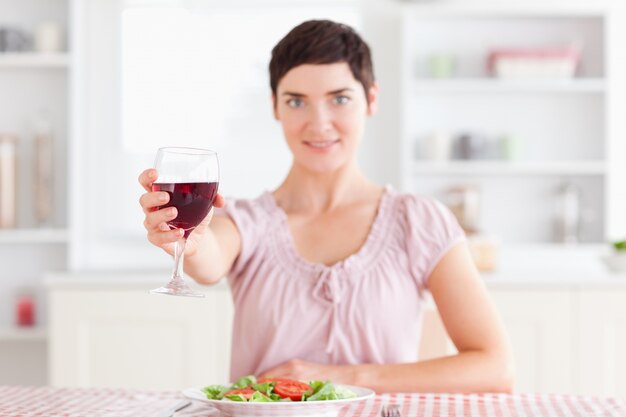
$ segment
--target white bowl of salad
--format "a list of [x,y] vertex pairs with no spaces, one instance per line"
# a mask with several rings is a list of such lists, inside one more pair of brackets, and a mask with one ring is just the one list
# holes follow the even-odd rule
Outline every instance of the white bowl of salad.
[[359,402],[374,398],[374,391],[366,388],[332,383],[331,381],[301,381],[285,378],[263,378],[258,380],[253,376],[246,376],[229,385],[211,385],[201,388],[192,388],[184,390],[183,394],[188,398],[205,402],[220,411],[222,415],[234,417],[274,417],[287,416],[332,417],[337,416],[341,409],[348,406],[359,407]]

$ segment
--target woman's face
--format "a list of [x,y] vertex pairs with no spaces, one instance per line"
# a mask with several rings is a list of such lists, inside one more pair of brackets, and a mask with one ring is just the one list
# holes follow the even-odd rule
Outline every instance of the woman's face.
[[356,151],[362,137],[366,118],[374,112],[376,107],[376,85],[369,90],[369,105],[361,83],[355,79],[347,63],[320,64],[305,64],[292,68],[278,83],[276,94],[274,111],[276,119],[280,121],[289,147],[294,155],[294,162],[313,172],[328,172],[333,171],[352,161],[356,155]]

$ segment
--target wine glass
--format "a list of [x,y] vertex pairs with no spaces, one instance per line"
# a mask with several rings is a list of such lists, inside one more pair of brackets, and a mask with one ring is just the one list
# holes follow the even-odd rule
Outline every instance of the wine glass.
[[177,217],[167,223],[171,229],[183,229],[185,234],[175,243],[174,260],[174,268],[170,282],[165,286],[152,290],[151,293],[193,297],[205,297],[202,293],[192,290],[183,279],[183,270],[184,252],[187,239],[193,230],[208,214],[211,209],[218,190],[219,172],[217,153],[213,151],[204,149],[179,147],[165,147],[158,150],[155,162],[158,178],[152,185],[152,191],[163,191],[168,193],[170,198],[168,203],[157,208],[175,207],[177,211]]

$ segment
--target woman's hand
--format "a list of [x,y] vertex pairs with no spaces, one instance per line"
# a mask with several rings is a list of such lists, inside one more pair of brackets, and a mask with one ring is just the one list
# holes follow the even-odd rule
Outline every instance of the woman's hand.
[[[152,192],[152,184],[158,177],[156,169],[147,169],[140,174],[139,178],[139,182],[147,192],[141,196],[139,202],[145,214],[144,226],[147,231],[147,236],[149,241],[156,246],[162,249],[171,255],[174,255],[174,243],[182,237],[184,233],[182,229],[171,229],[166,223],[176,218],[177,214],[176,208],[170,207],[162,209],[157,208],[166,204],[170,201],[168,192]],[[185,249],[185,255],[194,255],[200,242],[209,231],[208,227],[213,214],[212,208],[206,217],[193,231],[188,237]],[[224,199],[218,192],[213,205],[220,208],[226,204]]]
[[265,377],[285,377],[304,381],[315,380],[329,380],[333,382],[354,385],[355,383],[356,366],[346,365],[324,365],[297,359],[293,359],[282,364],[276,367],[263,372],[260,378]]

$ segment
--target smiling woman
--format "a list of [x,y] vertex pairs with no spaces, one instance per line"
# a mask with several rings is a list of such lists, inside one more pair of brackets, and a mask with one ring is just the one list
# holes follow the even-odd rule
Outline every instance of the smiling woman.
[[[219,195],[214,206],[220,208],[214,217],[211,212],[189,236],[185,252],[185,271],[199,283],[214,284],[227,274],[233,295],[235,309],[231,363],[231,381],[248,374],[303,380],[331,380],[346,384],[366,386],[379,391],[453,392],[504,391],[512,390],[512,359],[508,340],[469,254],[463,231],[450,211],[433,199],[398,192],[370,181],[360,170],[356,156],[367,118],[376,113],[378,92],[368,46],[350,26],[327,20],[309,20],[295,27],[274,47],[269,67],[274,116],[281,126],[292,157],[291,166],[280,186],[256,198],[226,201]],[[150,168],[142,173],[139,181],[147,192],[140,199],[149,241],[170,254],[180,233],[163,226],[176,215],[157,209],[168,195],[150,190],[157,173]],[[436,303],[447,330],[459,353],[449,357],[417,362],[422,313],[429,292]]]

